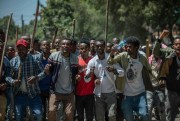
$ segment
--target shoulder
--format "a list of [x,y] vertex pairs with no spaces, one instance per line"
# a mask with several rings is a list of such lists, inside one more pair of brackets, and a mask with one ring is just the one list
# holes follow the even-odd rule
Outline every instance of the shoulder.
[[32,55],[34,59],[39,60],[41,59],[42,55],[42,53],[38,53],[33,55]]
[[57,60],[58,56],[60,53],[58,50],[57,52],[50,53],[52,54],[49,56],[50,61],[51,60]]
[[12,63],[19,60],[19,56],[16,56],[10,60],[10,63]]
[[7,57],[4,57],[4,62],[5,66],[10,66],[10,62]]

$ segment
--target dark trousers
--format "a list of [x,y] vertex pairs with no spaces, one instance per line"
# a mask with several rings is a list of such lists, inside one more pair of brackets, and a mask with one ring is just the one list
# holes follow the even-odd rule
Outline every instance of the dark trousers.
[[117,95],[117,103],[116,116],[116,121],[123,121],[124,118],[122,109],[121,108],[122,98],[123,100],[123,95],[124,94],[120,93],[115,94]]
[[86,119],[88,121],[93,121],[94,107],[94,95],[79,96],[76,95],[76,108],[78,116],[78,121],[84,121],[84,111],[85,109]]
[[48,109],[49,96],[49,92],[47,91],[41,91],[41,92],[40,96],[42,101],[44,113],[43,111],[43,121],[47,121],[46,120]]
[[178,112],[178,108],[180,105],[180,94],[179,93],[168,90],[166,90],[166,94],[167,94],[165,106],[166,110],[166,121],[175,121],[176,116]]

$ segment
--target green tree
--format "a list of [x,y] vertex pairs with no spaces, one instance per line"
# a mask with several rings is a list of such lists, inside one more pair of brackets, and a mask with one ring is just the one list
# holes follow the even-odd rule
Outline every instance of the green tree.
[[[8,35],[8,45],[9,43],[14,45],[15,41],[16,37],[15,39],[16,35],[16,31],[17,25],[16,27],[15,22],[12,18],[10,25]],[[0,29],[1,29],[6,33],[8,21],[9,20],[9,16],[4,16],[4,17],[0,19]]]
[[45,27],[43,28],[46,32],[44,33],[48,33],[47,37],[51,38],[54,33],[56,27],[57,29],[58,27],[58,35],[60,36],[64,36],[65,30],[70,28],[71,24],[72,26],[72,21],[74,17],[73,16],[73,11],[74,11],[70,5],[69,0],[47,0],[47,7],[45,7],[42,9],[41,18],[41,26]]

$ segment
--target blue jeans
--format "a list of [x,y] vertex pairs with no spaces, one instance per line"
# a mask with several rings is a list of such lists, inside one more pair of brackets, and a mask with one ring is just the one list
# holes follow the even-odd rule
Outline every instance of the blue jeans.
[[42,106],[42,102],[40,96],[38,95],[33,98],[31,98],[26,94],[19,94],[15,96],[15,120],[18,121],[23,121],[23,119],[25,115],[27,106],[29,106],[31,110],[35,121],[42,121],[42,117],[43,111],[42,112],[43,107]]
[[122,108],[126,121],[134,121],[133,111],[135,112],[141,117],[142,121],[149,121],[147,107],[146,93],[144,92],[140,94],[135,96],[124,96],[124,99],[122,101]]

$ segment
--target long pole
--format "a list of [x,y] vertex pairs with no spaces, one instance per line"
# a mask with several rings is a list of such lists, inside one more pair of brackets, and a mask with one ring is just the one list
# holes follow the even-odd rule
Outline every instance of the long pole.
[[18,26],[16,29],[16,44],[18,40],[18,33],[19,35],[18,30]]
[[75,30],[75,24],[76,20],[74,18],[73,21],[73,29],[72,36],[74,40]]
[[107,0],[106,7],[106,19],[105,32],[105,42],[107,42],[108,28],[108,17],[109,11],[108,13],[109,9],[109,0]]
[[33,33],[32,34],[30,46],[30,50],[34,49],[33,48],[33,44],[36,31],[37,21],[39,9],[39,0],[37,2],[37,4],[36,11],[34,24]]
[[22,37],[24,34],[24,24],[23,15],[21,15],[21,19],[22,27]]
[[1,58],[0,69],[0,76],[2,73],[2,69],[4,58],[6,45],[7,45],[8,38],[8,34],[10,25],[12,18],[13,13],[11,13],[9,18],[6,32],[4,45],[2,54]]
[[147,38],[146,43],[146,58],[148,59],[150,54],[149,41]]

